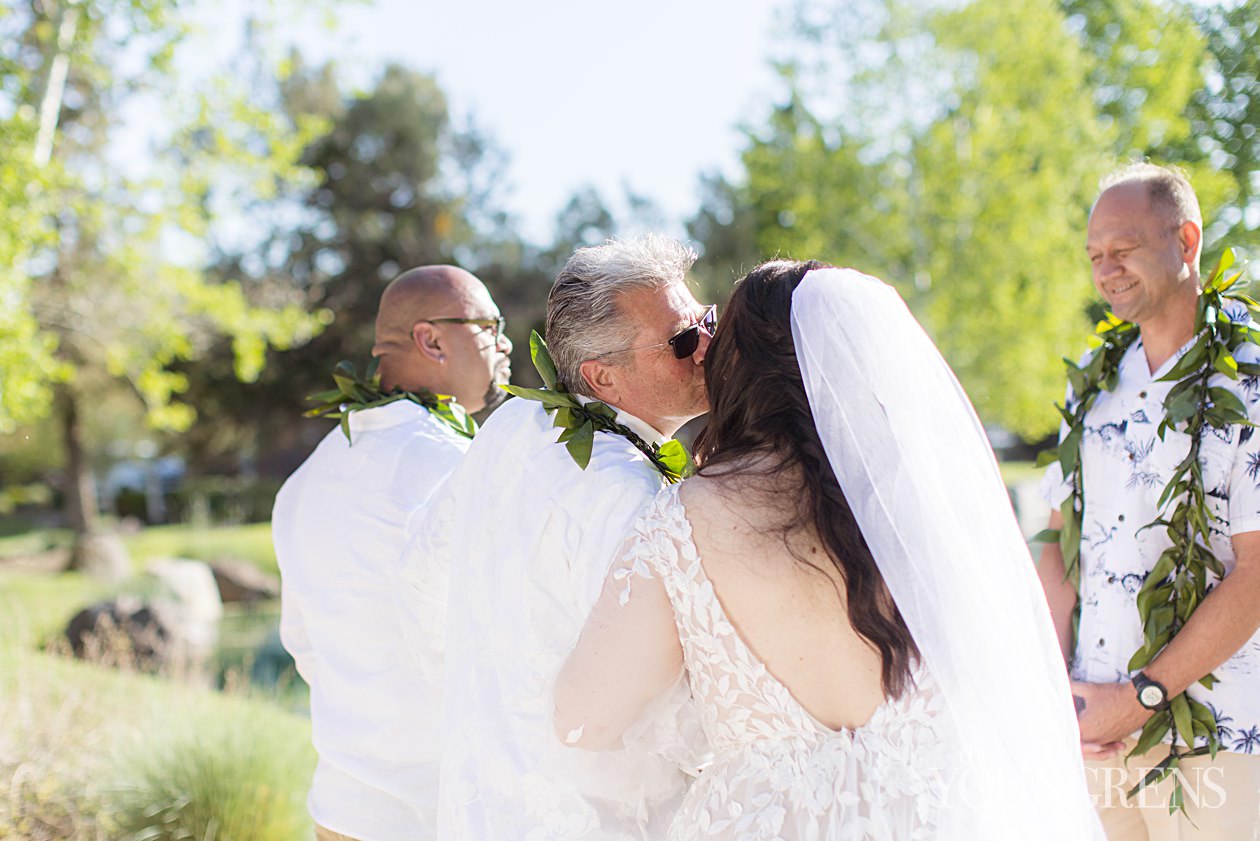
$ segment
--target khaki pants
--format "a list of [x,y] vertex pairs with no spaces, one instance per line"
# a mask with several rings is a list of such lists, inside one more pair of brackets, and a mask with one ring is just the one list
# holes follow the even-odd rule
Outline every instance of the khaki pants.
[[315,837],[316,841],[357,841],[350,836],[335,832],[316,824],[315,827]]
[[1109,841],[1260,841],[1260,756],[1220,751],[1215,760],[1207,755],[1181,761],[1180,770],[1187,814],[1169,814],[1168,805],[1174,782],[1171,776],[1156,786],[1146,787],[1130,801],[1125,795],[1149,770],[1167,755],[1167,746],[1159,745],[1145,755],[1133,757],[1126,766],[1124,758],[1135,743],[1130,740],[1119,754],[1102,761],[1086,761],[1086,772],[1091,796],[1101,818]]

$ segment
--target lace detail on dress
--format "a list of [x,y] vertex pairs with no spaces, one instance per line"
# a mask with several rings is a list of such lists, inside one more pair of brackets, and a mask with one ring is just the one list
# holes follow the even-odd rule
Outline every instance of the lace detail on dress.
[[914,671],[915,688],[880,706],[867,724],[855,729],[831,730],[815,719],[751,652],[728,619],[701,564],[676,486],[663,490],[636,523],[635,534],[613,576],[623,583],[619,601],[626,603],[634,577],[661,577],[673,607],[690,687],[715,758],[689,792],[670,829],[670,839],[722,838],[746,841],[792,841],[809,838],[892,841],[933,838],[953,755],[946,743],[943,712],[933,679],[922,667]]

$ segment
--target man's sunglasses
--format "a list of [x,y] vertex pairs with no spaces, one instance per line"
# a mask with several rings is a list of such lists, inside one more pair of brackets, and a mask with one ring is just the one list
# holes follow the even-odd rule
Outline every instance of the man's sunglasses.
[[698,321],[677,333],[665,342],[613,351],[600,354],[596,358],[614,354],[669,345],[677,359],[686,359],[692,356],[699,347],[701,329],[712,338],[717,327],[717,305],[710,305],[703,313]]
[[468,318],[448,317],[428,319],[421,319],[425,323],[447,323],[470,324],[482,327],[485,330],[489,331],[496,340],[505,333],[506,322],[503,316],[484,318]]

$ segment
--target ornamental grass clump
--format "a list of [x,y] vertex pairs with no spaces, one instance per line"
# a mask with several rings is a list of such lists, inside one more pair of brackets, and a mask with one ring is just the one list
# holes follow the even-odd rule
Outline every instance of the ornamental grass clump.
[[0,838],[27,841],[92,841],[109,837],[102,822],[97,793],[103,780],[108,779],[108,764],[101,759],[108,753],[108,738],[97,699],[99,686],[94,680],[98,671],[112,679],[106,672],[44,655],[26,655],[0,639]]
[[115,793],[111,819],[115,837],[129,841],[307,841],[312,828],[304,804],[311,766],[306,743],[295,743],[288,729],[270,728],[266,718],[222,720],[174,738],[156,746],[151,741],[137,747],[140,751],[125,771],[126,783]]
[[24,649],[0,641],[0,840],[43,841],[309,841],[311,825],[303,803],[315,763],[307,721],[251,694],[234,695]]

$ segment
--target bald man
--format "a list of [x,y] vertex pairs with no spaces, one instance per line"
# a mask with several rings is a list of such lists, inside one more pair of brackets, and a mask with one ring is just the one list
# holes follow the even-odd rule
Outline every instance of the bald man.
[[414,268],[392,281],[381,297],[372,354],[378,358],[382,395],[399,395],[393,403],[349,412],[349,438],[334,428],[280,490],[273,513],[273,540],[282,578],[281,637],[310,688],[311,735],[319,758],[307,803],[320,841],[413,841],[436,838],[437,766],[442,707],[440,645],[445,595],[407,576],[399,565],[409,524],[463,456],[470,442],[467,430],[429,409],[438,394],[451,396],[469,413],[495,405],[505,394],[497,386],[508,381],[510,346],[498,308],[481,282],[467,271],[448,266]]
[[[414,268],[397,278],[384,290],[376,319],[373,355],[378,358],[382,387],[387,391],[397,387],[406,389],[425,388],[440,394],[453,395],[465,410],[475,412],[498,405],[507,394],[497,386],[508,382],[510,343],[502,332],[503,322],[496,305],[481,282],[465,270],[447,266]],[[430,313],[458,313],[417,319],[418,315]]]

